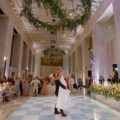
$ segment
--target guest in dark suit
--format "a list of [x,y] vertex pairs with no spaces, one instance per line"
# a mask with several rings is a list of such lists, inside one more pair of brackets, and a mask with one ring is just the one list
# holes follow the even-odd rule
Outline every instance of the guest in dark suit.
[[[55,93],[56,97],[58,97],[59,91],[59,87],[63,87],[61,88],[66,89],[66,87],[60,82],[60,78],[62,74],[60,72],[56,72],[53,76],[54,78],[53,79],[55,80],[56,90],[55,88]],[[60,112],[62,116],[64,117],[68,116],[64,113],[63,108],[62,110],[61,108],[59,113],[58,110],[55,105],[55,109],[54,114],[60,114]]]

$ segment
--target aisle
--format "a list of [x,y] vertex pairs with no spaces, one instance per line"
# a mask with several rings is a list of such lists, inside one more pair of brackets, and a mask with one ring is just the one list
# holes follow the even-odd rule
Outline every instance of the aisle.
[[93,100],[86,97],[80,96],[71,96],[72,106],[68,113],[67,111],[66,111],[68,115],[66,118],[60,116],[62,115],[54,115],[53,112],[55,97],[32,97],[28,100],[16,111],[9,116],[8,120],[120,120],[120,113],[117,112],[109,108],[98,102]]

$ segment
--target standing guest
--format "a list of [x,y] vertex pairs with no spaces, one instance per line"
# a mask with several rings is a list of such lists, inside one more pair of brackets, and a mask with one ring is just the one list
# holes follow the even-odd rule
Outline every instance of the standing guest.
[[23,91],[23,95],[28,96],[29,94],[29,81],[25,79],[24,79],[22,83]]
[[6,76],[3,76],[2,80],[4,81],[2,82],[7,82],[7,80]]
[[3,84],[4,80],[3,82],[3,78],[0,78],[0,84]]
[[99,82],[101,85],[104,84],[105,80],[103,76],[100,76],[99,78]]
[[38,81],[39,79],[38,90],[38,94],[42,93],[41,92],[42,85],[41,80],[39,77]]
[[17,96],[20,96],[20,78],[18,77],[17,76],[15,80],[15,84],[16,92]]
[[42,91],[41,92],[43,96],[47,95],[47,78],[43,78],[45,79],[42,79],[43,84],[42,85]]
[[7,81],[10,82],[11,85],[15,85],[15,79],[13,74],[12,77]]
[[9,101],[11,96],[10,87],[8,82],[7,82],[3,84],[5,85],[4,86],[3,97],[3,101],[8,102]]
[[74,81],[74,77],[75,76],[71,75],[70,80],[70,91],[73,92],[73,87]]
[[4,90],[3,85],[4,84],[0,83],[0,103],[3,102],[3,94]]
[[77,92],[78,94],[78,81],[77,83],[76,79],[74,79],[73,88],[74,92]]
[[78,86],[80,89],[81,91],[82,87],[82,80],[79,76],[78,81]]
[[23,94],[23,91],[22,80],[20,80],[20,85],[19,83],[20,87],[20,96],[24,95]]
[[113,80],[112,78],[113,83],[119,83],[119,77],[117,68],[113,68]]
[[112,84],[112,76],[110,74],[109,77],[107,79],[108,83]]
[[39,82],[38,77],[35,77],[34,80],[31,81],[30,85],[32,85],[33,92],[33,96],[37,96],[38,94],[38,87],[40,83],[40,80]]
[[65,79],[67,84],[67,89],[70,89],[70,80],[68,75]]

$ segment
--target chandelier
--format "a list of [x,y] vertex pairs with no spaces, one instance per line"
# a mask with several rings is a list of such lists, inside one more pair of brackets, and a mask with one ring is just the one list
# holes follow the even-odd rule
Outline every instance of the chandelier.
[[63,50],[56,48],[54,47],[56,46],[52,46],[49,48],[47,48],[43,50],[43,54],[45,55],[41,58],[41,65],[50,66],[62,66],[63,64],[63,58],[65,54],[64,50]]
[[[57,39],[57,33],[52,31],[51,32],[51,39],[50,37],[51,47],[49,48],[45,48],[47,49],[43,50],[44,57],[51,58],[63,58],[65,54],[64,50],[59,49],[55,47]],[[55,24],[55,21],[57,20],[53,19],[52,22],[53,20],[53,24]]]
[[65,54],[64,50],[63,50],[56,48],[54,47],[56,46],[51,46],[51,47],[44,50],[43,51],[44,57],[51,58],[63,58]]

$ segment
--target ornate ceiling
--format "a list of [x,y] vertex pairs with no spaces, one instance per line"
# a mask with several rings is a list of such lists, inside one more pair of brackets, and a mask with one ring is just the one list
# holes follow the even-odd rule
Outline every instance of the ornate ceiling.
[[[10,6],[12,7],[13,11],[15,14],[20,24],[22,29],[28,34],[33,44],[33,46],[36,50],[37,52],[46,48],[50,46],[50,36],[51,38],[49,31],[41,29],[37,29],[33,26],[30,24],[29,24],[28,20],[24,17],[20,17],[20,15],[22,8],[22,0],[9,0]],[[75,36],[74,32],[64,31],[65,32],[61,31],[58,33],[57,34],[57,38],[56,47],[60,48],[66,51],[66,52],[70,49],[71,49],[75,42]],[[32,7],[34,14],[44,21],[47,21],[52,22],[52,18],[50,14],[47,14],[44,8],[38,8],[36,4],[33,4]],[[66,0],[62,0],[64,4],[64,6],[67,10],[71,11],[70,13],[70,17],[74,17],[74,15],[71,10],[79,4],[79,0],[73,0],[75,2],[72,2],[72,0]],[[96,1],[92,7],[92,15],[93,15],[100,4],[102,0],[96,0]],[[83,29],[80,25],[77,30],[78,33],[82,32],[84,28]],[[57,18],[56,19],[57,21]]]

